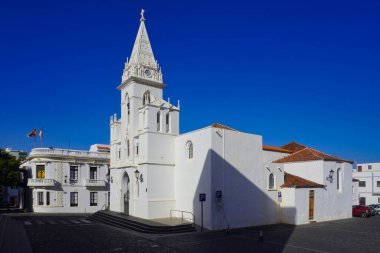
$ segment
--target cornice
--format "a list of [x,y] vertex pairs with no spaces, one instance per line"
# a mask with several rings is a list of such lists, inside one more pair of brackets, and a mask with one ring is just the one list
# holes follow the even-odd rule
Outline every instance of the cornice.
[[130,77],[120,85],[116,88],[119,90],[121,90],[126,87],[132,82],[134,81],[140,84],[142,84],[153,87],[158,88],[164,89],[167,85],[163,83],[161,83],[151,80],[134,76],[132,76]]

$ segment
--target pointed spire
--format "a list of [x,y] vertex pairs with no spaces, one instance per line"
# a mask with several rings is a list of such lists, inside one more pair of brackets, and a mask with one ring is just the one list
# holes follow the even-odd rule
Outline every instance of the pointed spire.
[[147,31],[145,25],[144,9],[141,10],[140,26],[138,32],[132,52],[130,59],[130,65],[141,65],[148,66],[152,68],[157,69],[157,65],[152,49],[149,39]]

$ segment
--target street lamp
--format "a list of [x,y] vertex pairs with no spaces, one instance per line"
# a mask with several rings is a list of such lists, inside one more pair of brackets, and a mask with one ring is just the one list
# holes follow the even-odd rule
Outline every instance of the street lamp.
[[134,173],[135,173],[136,180],[138,183],[139,179],[142,184],[143,180],[143,175],[136,169]]
[[329,175],[326,179],[331,182],[329,183],[332,183],[333,179],[334,171],[332,169],[329,171]]

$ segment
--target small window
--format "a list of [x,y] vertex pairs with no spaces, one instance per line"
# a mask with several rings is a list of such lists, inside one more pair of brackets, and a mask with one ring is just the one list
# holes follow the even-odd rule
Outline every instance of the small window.
[[366,187],[366,181],[359,181],[359,187]]
[[136,143],[136,156],[140,155],[139,154],[139,143]]
[[270,189],[274,189],[274,177],[273,173],[270,173],[269,176],[269,180],[268,184],[269,182],[268,187]]
[[380,181],[377,181],[377,187],[380,187]]
[[50,193],[48,190],[46,193],[46,205],[50,205]]
[[372,165],[368,165],[368,170],[372,170]]
[[127,145],[126,149],[127,147],[127,156],[129,159],[130,155],[130,142],[128,139],[126,145]]
[[90,192],[90,206],[97,206],[98,202],[98,193],[96,192]]
[[96,180],[97,178],[97,167],[90,167],[90,179]]
[[157,130],[159,133],[160,130],[161,121],[160,123],[161,114],[160,111],[158,111],[157,114]]
[[43,192],[37,192],[37,199],[38,205],[44,205],[44,199]]
[[170,116],[169,111],[166,115],[166,132],[167,134],[170,130]]
[[71,207],[78,206],[78,192],[70,192],[70,205]]
[[358,167],[358,172],[362,172],[362,166],[358,166],[357,169]]
[[193,157],[193,143],[190,141],[188,141],[186,145],[186,155],[187,159],[192,159]]
[[380,203],[380,198],[378,198],[378,203]]
[[340,183],[341,179],[341,170],[342,169],[338,168],[337,173],[337,181],[336,179],[337,183],[337,186],[336,184],[337,190],[340,190],[341,182]]
[[118,151],[118,158],[120,161],[121,157],[121,148],[119,146]]

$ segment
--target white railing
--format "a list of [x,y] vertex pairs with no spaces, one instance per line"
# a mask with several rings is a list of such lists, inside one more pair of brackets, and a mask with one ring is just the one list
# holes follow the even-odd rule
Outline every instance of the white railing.
[[104,187],[106,184],[105,180],[89,179],[85,179],[84,181],[84,185],[87,186],[91,186]]
[[55,180],[53,179],[28,179],[28,183],[27,186],[54,186],[55,184]]
[[[180,217],[182,218],[182,224],[184,220],[189,221],[192,223],[193,227],[195,227],[195,215],[191,212],[179,210],[170,210],[170,218],[172,218],[174,213],[181,213],[181,216],[174,216],[175,217],[179,218]],[[187,218],[186,216],[187,213]],[[190,214],[190,219],[189,217]]]
[[43,156],[47,155],[56,156],[67,156],[72,157],[91,158],[97,158],[110,159],[110,154],[108,153],[97,152],[93,152],[77,150],[60,149],[52,148],[33,148],[29,155],[32,156]]

